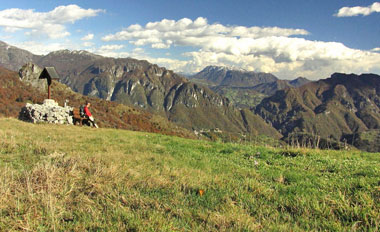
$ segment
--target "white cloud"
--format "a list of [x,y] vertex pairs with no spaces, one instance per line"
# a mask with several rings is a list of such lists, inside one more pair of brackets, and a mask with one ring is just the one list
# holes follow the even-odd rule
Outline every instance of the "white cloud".
[[257,27],[227,26],[219,24],[209,24],[205,18],[199,18],[194,21],[185,18],[177,21],[164,19],[158,22],[150,22],[144,26],[132,25],[122,31],[102,37],[103,41],[126,40],[138,47],[149,45],[153,48],[159,49],[180,46],[187,46],[193,48],[192,52],[183,54],[189,61],[183,61],[171,59],[162,59],[147,57],[150,61],[178,71],[190,73],[198,71],[208,65],[222,65],[238,67],[248,70],[276,73],[280,78],[293,78],[297,76],[303,76],[316,79],[323,78],[334,72],[374,72],[380,70],[380,54],[370,51],[365,51],[348,48],[343,43],[333,42],[312,41],[294,36],[307,35],[307,31],[300,29],[292,29],[273,27]]
[[380,11],[380,2],[374,2],[373,4],[367,7],[356,6],[354,7],[344,7],[340,9],[339,9],[338,13],[333,16],[340,17],[349,17],[356,16],[360,15],[367,16],[373,13],[379,13]]
[[63,43],[42,43],[34,41],[27,41],[29,42],[16,43],[12,44],[15,46],[26,50],[34,54],[39,55],[45,55],[49,53],[54,51],[66,49],[74,50],[78,50],[81,48],[77,45],[73,44],[69,42]]
[[154,57],[152,57],[140,52],[136,53],[133,53],[129,55],[135,59],[146,60],[151,63],[156,64],[162,67],[164,67],[170,70],[172,70],[176,72],[181,72],[184,70],[188,70],[190,66],[188,61],[175,59],[168,58],[164,58],[158,57],[160,58]]
[[129,56],[129,53],[127,52],[117,51],[124,48],[124,45],[103,45],[98,49],[91,51],[93,52],[100,55],[104,56],[109,57],[121,58]]
[[100,50],[118,50],[124,47],[124,45],[104,45],[100,47]]
[[133,48],[133,53],[137,54],[141,54],[144,53],[144,49],[139,47],[138,47],[134,49]]
[[13,33],[20,30],[20,28],[10,27],[4,27],[3,29],[4,31],[9,33]]
[[372,52],[380,52],[380,47],[376,48],[371,49]]
[[90,34],[88,34],[85,36],[80,39],[84,41],[92,40],[94,38],[94,34],[88,33]]
[[87,42],[89,41],[83,43],[84,48],[85,47],[91,47],[95,45],[95,43],[91,42]]
[[160,48],[164,47],[166,48],[172,45],[185,45],[192,46],[198,42],[202,42],[205,38],[224,37],[258,38],[262,37],[273,36],[307,35],[309,33],[305,30],[299,29],[292,29],[273,27],[254,27],[232,26],[226,26],[219,24],[208,24],[207,19],[200,17],[193,21],[187,18],[184,18],[177,21],[173,20],[164,19],[158,22],[149,22],[143,27],[137,24],[129,26],[129,27],[115,34],[110,34],[102,38],[103,41],[128,40],[133,44],[140,46],[150,44],[154,47]]
[[140,59],[143,59],[148,61],[151,63],[153,63],[171,70],[173,70],[176,72],[181,72],[184,70],[186,70],[186,67],[190,64],[186,61],[176,59],[164,58],[161,58],[144,57]]
[[8,9],[0,11],[0,26],[5,28],[5,30],[12,31],[10,30],[27,29],[26,34],[31,36],[36,35],[44,34],[53,39],[65,37],[71,34],[66,30],[65,24],[69,23],[73,23],[78,20],[89,17],[93,17],[104,11],[100,9],[84,9],[76,5],[68,5],[66,6],[59,6],[51,11],[47,12],[37,12],[33,9],[27,9],[27,10],[15,8]]
[[351,59],[326,59],[322,57],[320,58],[297,60],[290,62],[278,62],[270,56],[260,55],[256,56],[248,55],[241,55],[237,56],[233,54],[220,52],[219,53],[208,51],[196,51],[184,54],[189,57],[190,61],[185,65],[181,71],[190,73],[192,72],[199,71],[207,65],[219,65],[231,67],[237,67],[251,71],[272,73],[279,77],[279,78],[290,79],[300,76],[304,76],[313,79],[325,78],[329,76],[334,72],[355,73],[371,72],[378,73],[380,72],[380,53],[360,52],[365,54],[358,54]]

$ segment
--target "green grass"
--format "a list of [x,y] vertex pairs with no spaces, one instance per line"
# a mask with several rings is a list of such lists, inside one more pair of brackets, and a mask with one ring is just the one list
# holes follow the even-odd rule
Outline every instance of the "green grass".
[[[286,231],[378,231],[380,226],[380,157],[378,153],[351,151],[276,149],[268,147],[217,143],[153,134],[120,130],[42,124],[36,125],[21,122],[14,119],[0,119],[0,231]],[[203,195],[199,194],[200,189],[205,191]]]

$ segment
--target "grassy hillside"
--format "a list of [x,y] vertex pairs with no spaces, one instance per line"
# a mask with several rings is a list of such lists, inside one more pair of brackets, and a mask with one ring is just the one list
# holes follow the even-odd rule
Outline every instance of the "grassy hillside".
[[378,231],[380,226],[380,157],[378,153],[368,153],[353,151],[291,150],[200,141],[149,133],[110,129],[98,129],[61,125],[31,124],[12,119],[0,118],[0,231],[177,231],[302,231],[307,230],[352,231]]

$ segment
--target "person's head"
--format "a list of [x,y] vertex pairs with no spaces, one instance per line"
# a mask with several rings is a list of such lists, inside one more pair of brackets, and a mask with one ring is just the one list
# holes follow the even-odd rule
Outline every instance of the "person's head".
[[90,107],[91,103],[88,101],[86,101],[86,106],[89,107]]

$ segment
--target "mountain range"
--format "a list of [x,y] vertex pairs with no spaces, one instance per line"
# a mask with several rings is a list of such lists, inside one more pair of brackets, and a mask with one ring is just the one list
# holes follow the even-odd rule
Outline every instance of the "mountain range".
[[[140,108],[152,113],[160,115],[182,127],[192,130],[219,130],[237,135],[246,134],[262,134],[280,139],[280,134],[260,117],[248,110],[241,110],[234,107],[228,99],[212,91],[206,87],[190,82],[185,78],[171,71],[145,61],[128,58],[118,59],[99,56],[85,51],[74,51],[62,50],[50,53],[45,56],[33,56],[31,62],[42,67],[51,66],[55,67],[60,77],[60,82],[68,86],[74,91],[87,96],[95,97]],[[5,49],[0,50],[1,56],[12,57],[13,50]]]
[[63,50],[50,53],[44,56],[38,56],[21,49],[0,42],[0,66],[17,71],[25,64],[19,75],[24,75],[29,66],[54,66],[60,76],[60,82],[81,96],[84,95],[93,99],[103,99],[98,104],[103,105],[96,113],[103,115],[101,110],[105,110],[107,104],[121,104],[136,110],[143,115],[153,115],[169,121],[165,124],[172,124],[190,131],[220,131],[238,136],[245,134],[270,136],[277,139],[281,137],[288,142],[293,138],[321,138],[327,141],[350,143],[366,150],[379,151],[380,147],[375,144],[380,141],[380,119],[379,115],[380,101],[380,76],[373,74],[364,74],[360,75],[336,73],[329,78],[313,82],[301,77],[294,80],[280,80],[270,73],[258,73],[241,70],[232,70],[225,67],[210,66],[188,79],[167,69],[145,61],[128,58],[118,59],[100,56],[84,51],[75,51]]
[[[336,73],[329,78],[306,84],[298,88],[288,88],[278,91],[272,96],[264,99],[255,109],[255,113],[257,113],[286,137],[300,133],[319,136],[337,141],[352,140],[353,135],[367,131],[380,129],[380,76],[373,74],[364,74],[360,75]],[[377,139],[375,135],[373,139]]]

